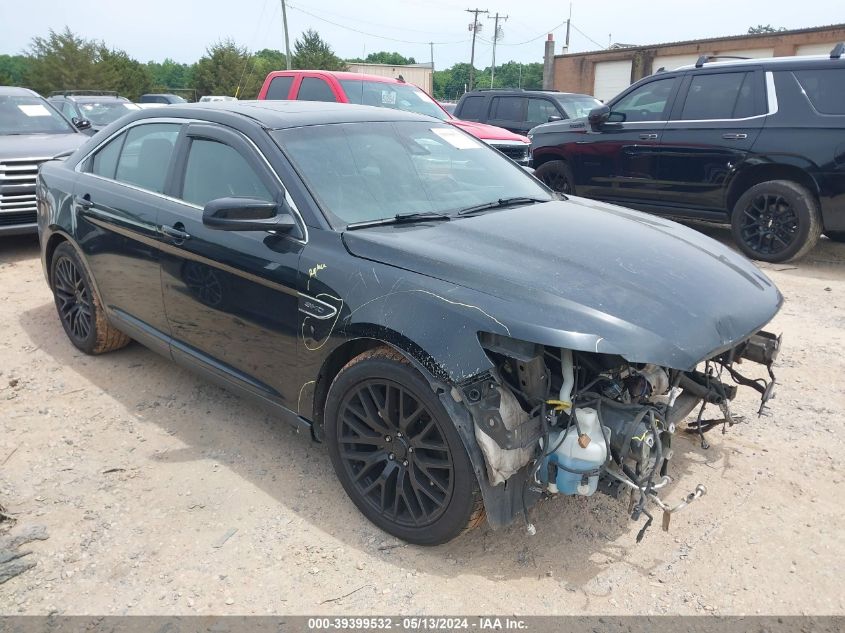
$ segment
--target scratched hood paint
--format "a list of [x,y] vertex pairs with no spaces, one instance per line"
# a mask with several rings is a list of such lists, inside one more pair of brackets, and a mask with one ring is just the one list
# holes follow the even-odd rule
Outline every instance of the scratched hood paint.
[[517,207],[443,222],[381,227],[345,232],[343,237],[348,250],[356,256],[433,277],[454,284],[458,289],[451,296],[460,297],[460,287],[489,298],[480,307],[501,322],[513,337],[550,345],[619,354],[632,362],[651,362],[680,369],[690,369],[702,360],[736,344],[772,320],[783,300],[775,285],[748,260],[718,242],[675,222],[574,196],[568,200]]

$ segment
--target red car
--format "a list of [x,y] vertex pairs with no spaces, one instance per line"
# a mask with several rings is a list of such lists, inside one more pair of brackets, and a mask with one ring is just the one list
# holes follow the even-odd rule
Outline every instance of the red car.
[[519,164],[528,165],[529,139],[499,127],[457,119],[447,112],[431,97],[417,86],[388,77],[355,73],[305,70],[275,71],[268,74],[257,99],[322,101],[358,104],[401,109],[431,116],[453,125],[494,147]]

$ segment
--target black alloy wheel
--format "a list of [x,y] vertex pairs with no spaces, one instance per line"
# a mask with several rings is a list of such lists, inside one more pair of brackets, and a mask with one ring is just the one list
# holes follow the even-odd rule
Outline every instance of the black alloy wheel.
[[54,264],[53,286],[58,312],[66,332],[75,344],[82,345],[90,338],[93,328],[94,307],[91,293],[80,270],[74,260],[70,256],[61,255]]
[[363,353],[347,363],[331,384],[325,406],[325,436],[335,471],[349,497],[365,516],[383,530],[408,542],[426,545],[443,543],[480,524],[485,517],[478,481],[457,427],[425,378],[396,349],[380,347]]
[[782,195],[762,193],[751,200],[748,207],[744,209],[740,232],[744,243],[756,253],[766,256],[775,256],[790,248],[798,237],[798,218],[795,211],[787,200]]
[[815,246],[821,234],[821,224],[817,201],[809,190],[795,182],[781,180],[762,182],[748,189],[738,200],[734,208],[731,220],[733,237],[745,256],[767,262],[781,262],[800,258]]
[[567,163],[561,160],[556,160],[547,162],[539,166],[534,172],[534,176],[554,191],[568,195],[573,194],[573,189],[572,185],[573,179],[571,171]]
[[437,520],[448,506],[453,493],[454,465],[450,451],[437,422],[419,400],[403,386],[390,380],[380,378],[363,381],[343,398],[337,440],[345,470],[361,496],[377,511],[398,525],[419,528],[428,526]]
[[74,247],[68,242],[60,243],[53,253],[50,268],[50,281],[58,314],[64,330],[73,345],[87,354],[99,354],[118,349],[127,345],[130,341],[129,337],[111,325],[101,305],[87,271]]

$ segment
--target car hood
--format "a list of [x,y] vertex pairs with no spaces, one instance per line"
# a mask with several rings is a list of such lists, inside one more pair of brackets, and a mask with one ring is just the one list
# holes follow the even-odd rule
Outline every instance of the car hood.
[[49,158],[68,150],[74,150],[85,142],[89,137],[80,133],[68,133],[64,134],[36,134],[14,135],[0,135],[0,160],[35,158]]
[[509,141],[526,143],[530,142],[528,138],[511,132],[503,128],[475,122],[456,119],[450,119],[449,123],[465,131],[479,139],[487,141],[493,140],[500,141]]
[[461,302],[461,289],[468,289],[473,305],[503,325],[509,336],[537,343],[580,350],[618,354],[632,362],[648,362],[683,370],[692,369],[698,362],[730,348],[765,325],[777,312],[783,300],[775,285],[748,260],[718,242],[677,223],[603,203],[573,197],[566,200],[500,210],[444,222],[388,226],[345,232],[343,241],[353,255],[440,279],[450,284],[450,296]]

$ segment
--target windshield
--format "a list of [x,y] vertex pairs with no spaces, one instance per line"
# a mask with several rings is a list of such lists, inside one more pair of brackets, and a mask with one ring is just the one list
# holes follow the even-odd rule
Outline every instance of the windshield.
[[129,102],[111,101],[103,102],[88,102],[78,103],[78,106],[84,118],[90,120],[94,125],[101,126],[108,125],[128,113],[140,109],[137,105]]
[[42,99],[36,96],[20,95],[0,95],[0,135],[29,134],[61,134],[75,132],[74,128],[55,110]]
[[272,133],[320,203],[333,225],[340,227],[353,223],[373,221],[410,213],[435,213],[456,214],[462,209],[515,197],[535,198],[544,201],[553,199],[548,191],[521,168],[497,151],[450,125],[420,122],[363,122],[310,126],[276,131]]
[[592,97],[585,96],[578,98],[559,99],[559,103],[564,110],[568,117],[572,119],[586,117],[591,110],[602,105],[600,101]]
[[415,86],[407,84],[360,80],[339,80],[350,103],[397,109],[434,117],[443,120],[448,120],[448,114],[430,97],[426,93]]

